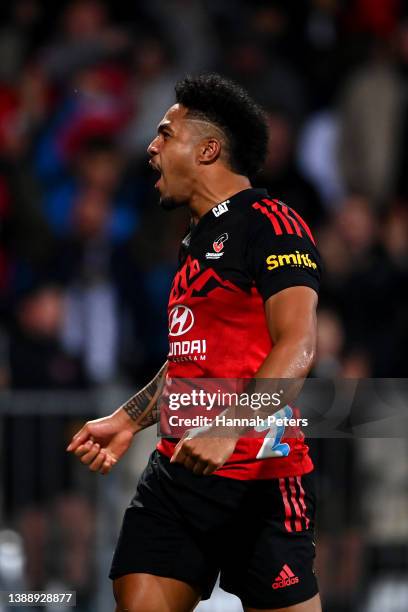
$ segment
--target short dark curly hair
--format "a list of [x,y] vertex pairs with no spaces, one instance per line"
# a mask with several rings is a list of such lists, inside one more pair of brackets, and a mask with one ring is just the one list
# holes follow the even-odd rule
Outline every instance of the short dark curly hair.
[[235,82],[215,73],[189,76],[177,82],[175,87],[176,97],[176,102],[187,108],[190,116],[206,120],[221,129],[225,136],[228,144],[229,164],[232,170],[249,177],[254,177],[261,169],[266,158],[268,141],[268,130],[265,113],[243,88]]

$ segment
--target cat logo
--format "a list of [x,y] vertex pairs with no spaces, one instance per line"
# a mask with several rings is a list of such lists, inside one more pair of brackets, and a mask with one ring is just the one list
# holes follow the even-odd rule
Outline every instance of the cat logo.
[[269,255],[266,259],[266,263],[269,270],[273,270],[279,267],[288,266],[295,267],[316,269],[317,265],[310,257],[308,253],[300,253],[298,250],[293,253],[276,255],[274,254]]
[[227,204],[229,203],[229,200],[226,200],[213,208],[212,211],[215,217],[218,217],[222,215],[223,213],[228,212],[228,208]]

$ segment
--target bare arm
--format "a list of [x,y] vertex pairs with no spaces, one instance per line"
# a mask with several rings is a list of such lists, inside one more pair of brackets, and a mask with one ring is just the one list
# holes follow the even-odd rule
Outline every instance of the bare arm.
[[155,377],[147,385],[128,400],[112,414],[105,417],[87,422],[74,436],[66,451],[72,452],[86,465],[93,471],[98,471],[104,474],[108,473],[114,465],[127,451],[135,434],[158,421],[160,417],[158,405],[164,382],[167,369],[167,361]]
[[316,344],[316,318],[317,294],[310,287],[300,286],[286,289],[270,297],[265,304],[265,311],[268,328],[273,342],[273,348],[255,375],[255,378],[303,378],[307,376],[313,364]]
[[134,422],[135,426],[135,433],[150,426],[159,421],[160,417],[159,402],[165,379],[167,368],[167,361],[155,376],[144,388],[139,391],[122,405],[119,409],[124,411]]

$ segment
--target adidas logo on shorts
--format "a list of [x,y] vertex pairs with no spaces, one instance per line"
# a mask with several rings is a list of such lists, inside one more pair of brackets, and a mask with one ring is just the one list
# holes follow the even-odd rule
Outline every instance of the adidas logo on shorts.
[[272,589],[277,589],[286,587],[291,586],[299,582],[299,578],[296,576],[294,574],[287,564],[285,564],[279,574],[275,579],[275,580],[272,584]]

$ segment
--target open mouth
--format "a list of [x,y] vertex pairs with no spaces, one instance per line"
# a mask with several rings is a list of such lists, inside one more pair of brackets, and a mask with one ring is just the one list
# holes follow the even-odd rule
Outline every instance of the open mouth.
[[158,188],[158,186],[162,176],[162,172],[160,166],[159,166],[151,161],[149,163],[150,167],[154,170],[155,173],[159,175],[159,176],[155,184],[155,188]]
[[161,180],[161,172],[160,175],[158,179],[155,184],[155,188],[158,189],[159,189],[159,184]]

